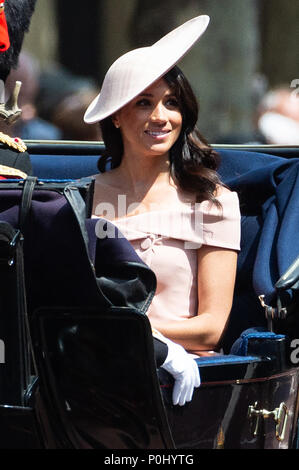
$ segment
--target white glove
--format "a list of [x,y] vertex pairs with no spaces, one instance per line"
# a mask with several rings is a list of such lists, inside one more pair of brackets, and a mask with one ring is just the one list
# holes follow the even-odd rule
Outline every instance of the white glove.
[[193,394],[194,388],[199,387],[201,382],[199,370],[198,366],[192,355],[186,352],[186,350],[180,345],[159,334],[159,338],[168,345],[168,355],[161,367],[171,374],[175,380],[172,397],[173,404],[182,406],[187,402],[191,401]]

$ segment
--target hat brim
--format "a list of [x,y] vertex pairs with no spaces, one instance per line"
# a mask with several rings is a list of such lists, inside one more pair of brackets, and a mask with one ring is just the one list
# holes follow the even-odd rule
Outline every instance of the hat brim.
[[105,77],[101,91],[90,104],[85,113],[84,117],[84,121],[91,124],[102,120],[112,115],[128,103],[164,75],[179,62],[206,30],[210,20],[209,16],[205,15],[201,15],[186,22],[163,37],[151,46],[133,50],[123,55],[112,64]]

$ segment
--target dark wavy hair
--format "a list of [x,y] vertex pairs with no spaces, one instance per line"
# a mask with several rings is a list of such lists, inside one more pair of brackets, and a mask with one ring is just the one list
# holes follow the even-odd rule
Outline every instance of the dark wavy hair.
[[[172,90],[178,101],[180,110],[182,114],[182,127],[181,132],[177,140],[169,152],[170,168],[170,174],[179,188],[196,194],[197,201],[210,200],[216,203],[215,192],[217,185],[221,183],[217,172],[220,162],[219,154],[212,149],[207,142],[199,132],[196,126],[199,111],[197,101],[190,85],[188,81],[179,67],[175,66],[162,77]],[[100,122],[102,135],[106,150],[105,155],[99,159],[98,167],[101,172],[105,172],[108,160],[110,160],[110,169],[118,167],[121,162],[123,154],[123,143],[120,129],[116,128],[113,123],[111,117],[109,117]]]

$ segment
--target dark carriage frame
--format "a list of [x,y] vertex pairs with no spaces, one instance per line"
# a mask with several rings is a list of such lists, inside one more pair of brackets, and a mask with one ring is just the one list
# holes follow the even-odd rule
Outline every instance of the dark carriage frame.
[[[198,359],[202,382],[191,403],[181,408],[172,406],[171,401],[172,378],[161,369],[156,372],[150,326],[146,315],[133,307],[113,307],[99,312],[98,308],[69,305],[52,308],[40,308],[32,314],[26,311],[25,285],[18,283],[16,297],[23,299],[22,304],[14,307],[8,298],[5,308],[12,313],[9,318],[9,331],[17,331],[20,341],[8,336],[12,363],[1,369],[1,402],[0,407],[2,448],[91,448],[120,449],[283,448],[298,448],[298,388],[299,370],[297,364],[290,360],[292,351],[289,339],[279,331],[271,331],[265,317],[266,311],[257,301],[261,322],[246,330],[223,354]],[[88,181],[74,186],[73,181],[96,172],[96,162],[104,147],[102,143],[84,142],[28,142],[28,151],[31,155],[34,172],[38,177],[33,193],[54,191],[59,197],[66,198],[65,188],[71,185],[88,202]],[[16,243],[23,234],[15,226],[7,237],[9,249],[1,258],[7,284],[23,273],[22,244]],[[245,152],[248,159],[251,152],[274,155],[287,159],[299,156],[299,148],[271,146],[215,146],[220,151]],[[280,280],[279,292],[297,285],[298,275],[296,266]],[[22,189],[24,181],[0,183],[0,191]],[[15,261],[9,268],[5,263],[7,256],[13,256]],[[1,322],[2,328],[8,328],[5,315]],[[77,327],[77,337],[70,334]],[[36,364],[32,365],[32,350]],[[88,364],[82,360],[86,356]]]

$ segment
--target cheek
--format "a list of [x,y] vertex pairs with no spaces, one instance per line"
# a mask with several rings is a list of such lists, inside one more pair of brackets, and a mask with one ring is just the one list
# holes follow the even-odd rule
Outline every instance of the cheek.
[[182,116],[180,116],[176,121],[176,129],[177,137],[178,137],[182,129],[183,119],[182,121]]
[[181,130],[183,119],[181,113],[176,113],[172,118],[173,126],[176,128],[180,128]]
[[120,128],[124,145],[124,146],[133,144],[135,145],[139,145],[139,143],[143,138],[143,129],[138,126],[135,120],[127,119],[124,125]]
[[146,118],[144,117],[143,113],[138,112],[140,113],[135,112],[133,113],[129,111],[121,116],[120,121],[120,126],[126,134],[133,134],[137,132],[143,127],[145,122],[146,122]]
[[178,127],[179,131],[181,131],[183,122],[182,119],[181,117],[178,123]]

